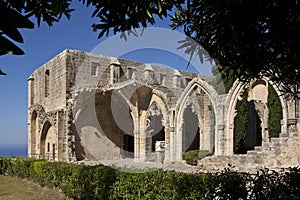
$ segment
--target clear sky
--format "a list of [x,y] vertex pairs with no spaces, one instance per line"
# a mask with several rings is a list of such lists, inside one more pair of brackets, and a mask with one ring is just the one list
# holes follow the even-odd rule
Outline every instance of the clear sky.
[[[97,19],[90,18],[93,10],[92,7],[87,8],[75,0],[72,6],[75,10],[70,21],[64,18],[60,22],[55,24],[50,28],[45,24],[41,24],[41,27],[33,29],[26,29],[21,30],[24,40],[24,44],[18,45],[25,51],[25,55],[19,56],[8,55],[0,56],[0,68],[9,75],[0,77],[0,86],[1,94],[0,103],[1,107],[0,114],[0,151],[2,146],[6,145],[13,146],[23,145],[27,144],[27,80],[31,73],[40,66],[49,60],[57,54],[67,48],[80,50],[90,52],[100,43],[107,38],[97,39],[98,33],[92,31],[91,24],[97,23]],[[122,57],[133,60],[137,60],[145,62],[167,64],[152,58],[160,56],[162,52],[152,52],[148,49],[141,54],[138,50],[134,52],[130,52]],[[163,57],[167,60],[172,61],[177,64],[178,63],[171,54],[166,53]],[[168,27],[168,23],[160,22],[156,26],[164,27]],[[180,64],[185,68],[187,64]]]

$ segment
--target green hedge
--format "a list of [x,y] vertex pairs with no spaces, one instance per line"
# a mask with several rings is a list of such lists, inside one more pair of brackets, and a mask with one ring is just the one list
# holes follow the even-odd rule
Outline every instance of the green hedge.
[[81,164],[73,164],[61,162],[51,162],[26,158],[0,158],[0,174],[14,176],[31,179],[39,183],[44,186],[58,188],[65,193],[67,197],[74,199],[147,199],[210,199],[299,199],[300,183],[300,168],[291,168],[283,170],[280,172],[271,171],[267,169],[257,172],[257,174],[241,173],[228,169],[215,174],[207,173],[188,174],[180,172],[159,170],[141,171],[138,173],[119,171],[112,168],[100,165],[98,166],[88,166]]
[[199,159],[200,160],[204,158],[204,157],[211,156],[214,154],[212,153],[207,150],[190,150],[186,152],[185,152],[182,154],[183,158],[183,160],[185,160],[187,164],[193,165],[197,165]]

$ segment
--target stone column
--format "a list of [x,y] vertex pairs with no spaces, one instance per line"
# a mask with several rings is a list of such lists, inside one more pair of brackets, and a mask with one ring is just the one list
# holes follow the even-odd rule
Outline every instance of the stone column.
[[165,158],[164,159],[164,163],[170,163],[170,128],[168,127],[166,127],[164,128],[165,132],[165,150],[164,154]]
[[225,126],[223,125],[217,125],[217,130],[215,146],[215,155],[223,155],[230,154],[229,149],[228,149],[231,145],[227,144],[230,142],[229,139],[225,139],[224,132]]
[[141,125],[140,130],[139,145],[140,149],[139,147],[140,154],[139,157],[140,155],[139,160],[141,161],[145,161],[146,159],[146,128],[142,126]]
[[65,148],[64,150],[65,136],[65,116],[66,116],[63,110],[57,112],[57,127],[58,139],[57,150],[57,154],[56,156],[59,161],[64,161],[65,157],[64,159],[65,154],[64,156]]
[[175,140],[175,147],[174,145],[175,151],[176,152],[175,155],[176,155],[175,160],[178,161],[182,161],[183,144],[183,129],[182,124],[181,126],[176,128],[175,137],[174,136]]
[[176,142],[175,137],[174,127],[170,127],[169,130],[169,161],[167,162],[171,163],[175,161],[175,147],[176,145],[175,140]]
[[71,104],[67,106],[66,113],[65,127],[64,140],[63,148],[65,153],[65,160],[69,162],[76,161],[76,157],[75,148],[76,148],[75,143],[75,135],[74,135],[76,130],[73,130],[75,125],[73,124],[73,120],[72,109],[67,109],[70,108],[71,108],[72,103],[69,103]]
[[[231,136],[233,135],[233,127],[228,127],[226,128],[229,133],[228,132],[226,136],[225,130],[225,110],[226,95],[220,95],[217,100],[216,108],[215,113],[215,155],[229,155],[233,154],[232,144],[232,140]],[[226,119],[226,120],[230,120],[228,119]]]
[[139,127],[135,127],[134,130],[134,160],[137,161],[139,160],[140,156],[140,140]]
[[28,150],[27,148],[28,152],[27,153],[29,157],[33,157],[35,156],[31,153],[35,151],[32,148],[31,142],[35,142],[36,141],[32,141],[31,136],[32,131],[31,129],[32,117],[30,111],[31,106],[34,104],[34,80],[31,76],[28,80],[28,125],[27,123],[28,127]]

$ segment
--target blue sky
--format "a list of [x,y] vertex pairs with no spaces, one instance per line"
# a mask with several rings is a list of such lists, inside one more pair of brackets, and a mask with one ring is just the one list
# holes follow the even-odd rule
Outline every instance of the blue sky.
[[[98,33],[92,31],[91,24],[97,23],[97,19],[91,18],[93,7],[87,8],[75,0],[72,6],[75,10],[70,21],[64,18],[60,22],[55,24],[50,28],[45,24],[41,24],[41,27],[30,30],[21,30],[24,40],[24,44],[18,45],[25,51],[25,55],[19,56],[8,55],[0,56],[0,68],[9,75],[0,77],[0,86],[1,94],[0,103],[1,107],[0,116],[0,151],[2,146],[17,146],[27,144],[27,79],[33,71],[60,52],[67,48],[80,50],[90,52],[100,43],[107,38],[97,39]],[[128,53],[122,57],[129,59],[152,63],[160,63],[166,65],[181,65],[183,70],[186,66],[186,62],[184,60],[174,60],[174,56],[166,51],[164,56],[160,56],[162,52],[154,52],[148,49],[143,52],[139,50]],[[168,27],[167,23],[158,21],[157,26],[164,27]],[[157,60],[153,59],[154,57],[161,58]],[[168,60],[165,64],[163,60]],[[185,64],[180,64],[181,61]]]
[[50,28],[45,24],[41,24],[41,26],[32,30],[28,29],[23,29],[21,30],[24,40],[24,44],[18,45],[25,51],[25,55],[19,56],[8,55],[0,56],[0,68],[8,74],[7,76],[0,76],[0,86],[1,94],[0,103],[1,107],[0,116],[0,147],[4,145],[22,145],[27,144],[27,79],[33,71],[53,57],[58,53],[67,48],[77,49],[85,51],[89,51],[100,42],[97,38],[97,33],[92,31],[91,26],[97,20],[91,18],[92,8],[87,8],[75,1],[73,6],[76,10],[74,12],[70,21],[64,18],[61,22],[54,24],[54,26]]

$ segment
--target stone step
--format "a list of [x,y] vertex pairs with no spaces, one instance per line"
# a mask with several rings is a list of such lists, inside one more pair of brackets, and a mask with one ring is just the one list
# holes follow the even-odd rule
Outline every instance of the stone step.
[[255,148],[254,146],[254,151],[260,152],[263,151],[263,147],[261,146],[256,146]]
[[285,143],[283,144],[287,143],[288,137],[281,137],[277,138],[271,138],[271,144],[282,144]]
[[257,152],[254,150],[249,150],[248,152],[247,150],[247,155],[257,155]]

